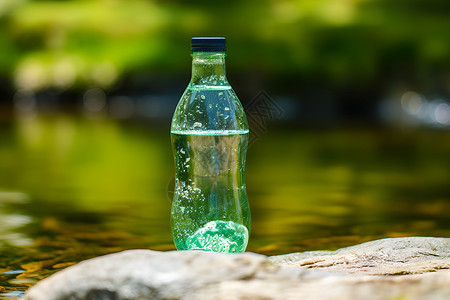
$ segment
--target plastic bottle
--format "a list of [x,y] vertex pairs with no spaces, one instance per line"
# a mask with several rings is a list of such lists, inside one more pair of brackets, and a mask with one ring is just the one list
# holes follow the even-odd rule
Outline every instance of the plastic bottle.
[[219,252],[244,252],[247,246],[250,230],[250,211],[244,178],[244,171],[248,140],[248,123],[242,106],[227,80],[225,70],[226,42],[225,38],[192,38],[192,78],[177,106],[172,120],[171,136],[175,165],[175,190],[171,214],[171,225],[174,242],[178,250],[199,250]]

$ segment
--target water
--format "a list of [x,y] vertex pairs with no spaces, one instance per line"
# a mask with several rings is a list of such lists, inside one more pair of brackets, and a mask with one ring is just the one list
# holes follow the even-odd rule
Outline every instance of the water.
[[195,131],[196,133],[209,131],[209,134],[213,134],[237,131],[248,130],[247,122],[243,108],[233,90],[230,86],[210,86],[196,85],[188,88],[183,95],[176,109],[172,123],[172,131],[180,132]]
[[207,251],[231,253],[240,252],[244,252],[248,242],[249,234],[246,227],[237,223],[230,221],[222,221],[213,221],[209,222],[203,227],[197,230],[194,234],[189,236],[186,240],[186,245],[189,250],[203,250]]
[[183,250],[196,249],[223,252],[243,252],[247,245],[250,226],[250,212],[244,179],[245,158],[247,150],[248,138],[248,131],[196,131],[178,132],[174,131],[171,136],[175,157],[176,174],[175,191],[171,216],[172,232],[177,249]]

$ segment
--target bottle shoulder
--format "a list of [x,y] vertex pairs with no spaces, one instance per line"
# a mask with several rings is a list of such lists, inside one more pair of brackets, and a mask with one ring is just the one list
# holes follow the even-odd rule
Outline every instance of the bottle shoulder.
[[196,85],[190,84],[183,94],[178,104],[173,117],[171,131],[210,130],[248,130],[248,125],[244,110],[237,96],[229,84],[220,86],[214,85]]

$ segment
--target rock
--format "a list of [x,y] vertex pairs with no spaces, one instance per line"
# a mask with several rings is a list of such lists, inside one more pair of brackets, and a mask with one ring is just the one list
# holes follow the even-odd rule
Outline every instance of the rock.
[[[223,299],[252,299],[256,300],[279,299],[313,299],[317,300],[334,299],[450,299],[450,270],[445,270],[441,263],[447,261],[449,249],[449,239],[416,238],[380,240],[331,252],[313,252],[270,257],[252,253],[234,254],[215,253],[196,251],[178,251],[160,252],[148,250],[130,250],[88,260],[67,268],[39,282],[26,293],[24,300],[101,300],[176,299],[184,300]],[[439,264],[443,270],[421,274],[397,276],[352,275],[347,273],[355,273],[351,266],[367,274],[371,273],[367,268],[373,268],[371,258],[378,262],[383,260],[390,264],[408,264],[409,273],[416,273],[436,269]],[[320,265],[319,257],[327,257],[322,261],[330,261],[329,256],[359,258],[350,261],[349,267],[341,270],[347,274],[340,274],[322,271],[334,268]],[[313,263],[302,266],[298,262],[313,259]],[[425,268],[423,262],[434,262],[433,268]],[[363,257],[367,259],[365,263],[368,267],[362,262]],[[314,265],[319,267],[314,271]]]
[[407,238],[383,239],[369,242],[335,251],[316,251],[275,256],[268,258],[274,263],[281,266],[293,266],[326,271],[350,274],[389,275],[414,274],[435,271],[443,269],[450,269],[450,238],[409,237]]
[[[178,251],[162,252],[147,250],[130,250],[104,256],[85,261],[59,272],[40,282],[29,290],[25,298],[29,300],[45,299],[47,300],[66,299],[186,299],[190,295],[209,286],[223,282],[245,281],[254,276],[258,271],[266,269],[276,270],[277,268],[269,265],[265,256],[252,253],[248,253],[237,255],[195,251]],[[300,274],[305,271],[299,269],[295,273]],[[267,275],[271,272],[267,271]]]

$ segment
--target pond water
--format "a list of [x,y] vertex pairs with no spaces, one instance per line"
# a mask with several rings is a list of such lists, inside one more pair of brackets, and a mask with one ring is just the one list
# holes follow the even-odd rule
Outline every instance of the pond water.
[[[0,299],[13,299],[38,281],[61,269],[91,257],[133,248],[147,248],[157,250],[175,250],[170,233],[169,219],[174,172],[168,127],[137,123],[119,123],[103,117],[91,118],[68,115],[38,116],[21,116],[12,121],[0,125]],[[249,147],[246,169],[247,190],[252,212],[252,230],[248,250],[269,255],[311,250],[330,250],[379,238],[406,236],[450,236],[450,131],[358,129],[347,128],[338,130],[269,130],[254,140]]]

